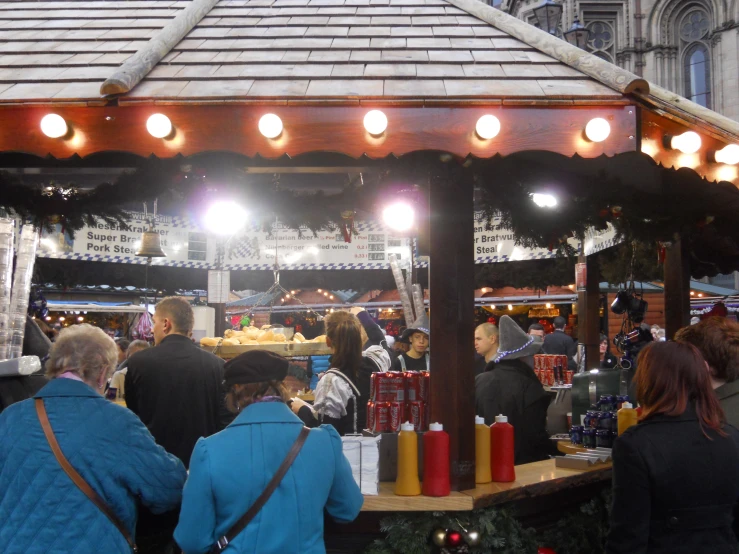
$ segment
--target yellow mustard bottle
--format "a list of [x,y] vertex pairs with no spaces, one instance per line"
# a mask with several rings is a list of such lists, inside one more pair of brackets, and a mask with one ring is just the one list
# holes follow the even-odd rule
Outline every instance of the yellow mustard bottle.
[[403,496],[415,496],[421,494],[421,484],[418,475],[418,438],[412,423],[406,422],[401,425],[401,429],[398,438],[398,448],[397,475],[395,487],[395,494]]
[[475,416],[475,438],[476,466],[475,481],[477,484],[488,483],[492,481],[490,457],[491,453],[491,446],[490,427],[486,425],[483,417]]
[[630,427],[638,423],[638,417],[636,409],[633,408],[632,404],[628,402],[624,402],[621,409],[619,409],[617,413],[618,431],[618,436],[620,436]]

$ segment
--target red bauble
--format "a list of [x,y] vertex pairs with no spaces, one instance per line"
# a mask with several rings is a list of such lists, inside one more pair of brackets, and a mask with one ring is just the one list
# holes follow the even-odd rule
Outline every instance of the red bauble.
[[538,554],[556,554],[556,552],[552,549],[548,547],[539,547],[538,550]]
[[454,547],[459,546],[462,542],[462,535],[458,532],[452,531],[447,534],[446,540],[447,546]]
[[487,321],[492,324],[496,324],[496,318],[494,317],[489,317]]

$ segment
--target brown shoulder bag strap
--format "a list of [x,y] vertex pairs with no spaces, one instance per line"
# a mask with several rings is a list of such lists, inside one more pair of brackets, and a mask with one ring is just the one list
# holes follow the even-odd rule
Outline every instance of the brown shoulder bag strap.
[[262,493],[248,510],[234,525],[228,532],[218,540],[210,552],[222,552],[238,534],[242,532],[267,502],[276,489],[295,460],[298,454],[302,448],[310,432],[309,428],[303,427],[284,460]]
[[62,468],[72,481],[97,507],[115,526],[124,537],[134,553],[138,552],[137,546],[128,531],[123,524],[103,500],[90,486],[84,479],[71,465],[62,452],[51,427],[44,404],[43,399],[37,398],[35,402],[36,411],[46,438],[57,461]]

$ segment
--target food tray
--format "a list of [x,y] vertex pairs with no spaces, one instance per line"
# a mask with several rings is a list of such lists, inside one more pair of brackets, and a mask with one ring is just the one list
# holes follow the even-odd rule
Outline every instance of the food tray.
[[285,342],[283,343],[264,343],[257,345],[222,345],[217,347],[207,346],[202,346],[203,349],[213,353],[224,359],[230,359],[249,351],[254,350],[265,350],[279,354],[285,357],[312,356],[330,355],[331,351],[324,342],[307,342],[303,343],[293,342]]

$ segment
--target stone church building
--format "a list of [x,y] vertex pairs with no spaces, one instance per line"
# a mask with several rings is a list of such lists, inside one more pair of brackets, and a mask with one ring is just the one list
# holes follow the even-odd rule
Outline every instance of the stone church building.
[[[565,31],[571,28],[576,17],[590,32],[589,50],[594,54],[618,65],[648,80],[735,120],[739,120],[739,0],[596,0],[590,1],[564,0],[561,27]],[[534,25],[538,22],[533,10],[542,4],[542,0],[491,0],[494,6]]]

